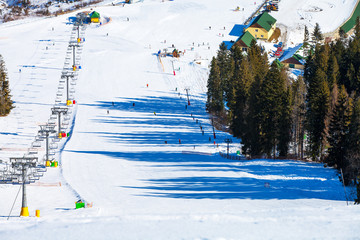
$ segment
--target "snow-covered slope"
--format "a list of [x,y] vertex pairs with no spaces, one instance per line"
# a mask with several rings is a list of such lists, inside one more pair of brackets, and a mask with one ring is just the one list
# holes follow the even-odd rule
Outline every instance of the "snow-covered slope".
[[[6,220],[19,187],[0,184],[0,239],[229,239],[353,239],[357,236],[360,209],[355,206],[347,206],[343,189],[334,170],[325,168],[319,164],[280,160],[266,160],[238,161],[221,158],[217,152],[226,150],[224,140],[229,134],[217,131],[215,145],[209,118],[205,111],[207,67],[222,41],[232,39],[228,34],[234,24],[241,24],[262,3],[212,0],[149,1],[124,6],[99,6],[95,9],[104,17],[111,17],[111,21],[101,26],[91,25],[86,28],[84,47],[80,56],[81,67],[74,94],[78,103],[73,107],[76,115],[71,137],[61,155],[61,168],[51,168],[37,184],[28,186],[28,205],[32,217],[36,208],[41,210],[41,218],[18,218],[20,199],[16,203],[10,219]],[[24,154],[20,150],[29,147],[38,129],[38,123],[46,122],[55,99],[72,27],[66,19],[76,13],[53,18],[0,25],[0,50],[6,62],[16,107],[9,117],[1,118],[0,158]],[[178,59],[156,57],[158,50],[172,51],[172,45],[185,53]],[[74,202],[80,198],[94,204],[92,208],[74,210]],[[232,153],[239,149],[239,140],[233,138]],[[186,89],[190,89],[190,105],[187,105]],[[246,11],[232,11],[240,4]],[[177,76],[173,75],[173,64]]]

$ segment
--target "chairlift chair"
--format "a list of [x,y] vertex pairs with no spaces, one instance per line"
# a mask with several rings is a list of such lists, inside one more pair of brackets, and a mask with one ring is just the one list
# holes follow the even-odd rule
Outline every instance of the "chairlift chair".
[[33,142],[32,145],[33,148],[37,147],[41,147],[41,142],[36,140],[36,141]]
[[58,148],[58,144],[54,143],[51,143],[50,145],[50,149],[57,149]]

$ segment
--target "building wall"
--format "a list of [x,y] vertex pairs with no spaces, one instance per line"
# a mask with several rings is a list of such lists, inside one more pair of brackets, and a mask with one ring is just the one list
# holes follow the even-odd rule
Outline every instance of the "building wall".
[[91,18],[91,22],[98,23],[99,23],[99,18]]
[[270,30],[269,29],[268,36],[267,40],[272,36],[276,28],[276,22]]
[[253,36],[258,39],[268,39],[267,36],[268,38],[268,33],[265,29],[261,28],[258,28],[250,27],[245,30],[248,31]]
[[[303,70],[304,69],[304,65],[298,64],[291,64],[295,66],[291,68]],[[283,63],[285,67],[290,68],[290,64],[288,63]]]
[[276,28],[276,23],[275,23],[272,28],[271,28],[268,33],[264,28],[262,28],[250,27],[245,30],[252,34],[255,38],[259,39],[263,39],[267,40],[271,37],[274,32]]

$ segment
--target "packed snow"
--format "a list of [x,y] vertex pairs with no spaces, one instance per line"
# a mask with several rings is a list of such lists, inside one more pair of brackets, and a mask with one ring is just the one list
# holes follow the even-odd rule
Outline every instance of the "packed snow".
[[[358,239],[360,209],[351,202],[355,190],[347,187],[345,194],[336,171],[321,164],[287,160],[231,160],[221,157],[218,152],[226,152],[225,138],[233,138],[229,153],[233,155],[240,149],[240,141],[217,129],[215,140],[210,117],[205,110],[208,65],[222,41],[235,38],[229,34],[234,24],[241,24],[263,3],[259,1],[182,0],[176,1],[147,0],[124,6],[104,2],[92,8],[100,13],[103,19],[110,19],[107,24],[92,24],[79,32],[85,40],[77,51],[77,60],[81,65],[72,93],[77,103],[72,108],[71,118],[65,127],[71,138],[61,139],[55,156],[60,160],[60,167],[48,169],[41,179],[27,187],[30,218],[19,218],[22,197],[18,197],[8,221],[7,218],[20,186],[16,185],[0,185],[0,239],[262,239]],[[76,12],[51,18],[25,19],[0,25],[0,51],[7,66],[15,108],[8,117],[0,118],[0,160],[23,156],[32,144],[41,124],[49,122],[51,109],[60,97],[64,104],[64,90],[59,82],[64,67],[72,63],[67,47],[74,34],[68,18],[76,16]],[[296,2],[297,8],[306,9],[315,6],[322,8],[320,20],[331,17],[333,8],[340,9],[342,20],[351,14],[351,0],[331,1],[334,7],[326,8],[326,1],[307,0],[302,7]],[[281,0],[280,10],[275,16],[282,23],[288,22],[290,27],[296,24],[291,15],[285,15],[294,8]],[[179,59],[157,56],[158,50],[171,52],[175,48],[183,52]],[[93,207],[75,210],[75,202],[81,199]],[[335,22],[324,21],[321,26],[330,29]],[[36,208],[41,211],[41,218],[34,218]],[[190,106],[188,102],[185,89],[189,89]],[[42,160],[44,154],[43,150],[36,155]],[[233,11],[239,5],[245,11]],[[303,39],[296,39],[299,44]]]

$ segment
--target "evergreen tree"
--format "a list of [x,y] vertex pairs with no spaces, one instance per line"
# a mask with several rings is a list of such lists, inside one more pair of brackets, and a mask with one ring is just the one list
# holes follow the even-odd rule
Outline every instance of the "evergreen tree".
[[328,137],[328,141],[330,146],[328,152],[328,156],[325,161],[331,166],[336,165],[338,169],[342,168],[342,169],[346,166],[345,161],[345,157],[347,146],[347,140],[346,138],[348,134],[352,107],[348,95],[344,86],[342,85],[339,90],[338,99],[336,103],[335,108],[332,114],[329,131]]
[[248,104],[246,105],[248,108],[245,118],[246,128],[244,134],[242,138],[243,148],[243,153],[248,154],[255,156],[260,155],[263,151],[262,141],[261,122],[261,112],[258,110],[261,108],[260,103],[260,96],[261,88],[263,80],[266,75],[269,68],[268,61],[266,53],[262,54],[261,48],[253,41],[248,51],[247,60],[248,58],[250,72],[252,73],[253,82],[250,87],[249,90]]
[[242,140],[243,145],[242,149],[244,154],[249,154],[252,156],[257,156],[263,153],[262,139],[261,126],[261,113],[259,110],[261,107],[260,103],[261,101],[260,95],[261,89],[262,79],[256,76],[253,83],[250,88],[249,95],[249,102],[248,104],[249,108],[247,113],[245,117],[246,127]]
[[316,23],[315,27],[312,34],[312,39],[315,43],[316,44],[323,40],[323,36],[321,32],[320,27],[318,23]]
[[232,101],[232,89],[233,85],[231,81],[233,73],[234,73],[234,61],[229,51],[223,41],[220,45],[220,47],[217,56],[217,62],[220,71],[221,87],[222,88],[224,97],[223,100],[226,100],[227,102]]
[[230,120],[234,117],[234,112],[236,101],[236,93],[241,86],[240,84],[242,76],[240,75],[242,74],[240,69],[243,57],[240,47],[236,46],[231,49],[231,56],[233,61],[232,61],[234,65],[233,70],[234,68],[234,73],[233,73],[228,86],[227,99],[228,104],[229,112],[228,116]]
[[360,40],[360,19],[358,16],[356,19],[356,22],[354,30],[355,38],[356,40]]
[[332,90],[333,86],[338,83],[339,75],[340,77],[339,66],[336,57],[333,55],[329,57],[328,64],[327,74],[329,89]]
[[293,98],[292,96],[293,109],[293,113],[292,117],[293,121],[293,135],[294,147],[295,147],[294,151],[296,155],[302,159],[303,158],[304,142],[304,136],[305,130],[304,126],[305,120],[305,116],[306,106],[305,102],[306,94],[306,86],[304,82],[302,77],[300,76],[292,85],[292,90]]
[[8,115],[13,107],[13,102],[12,102],[10,93],[9,84],[6,67],[5,68],[5,63],[1,55],[0,56],[0,116],[4,116]]
[[278,143],[279,130],[279,123],[280,123],[282,99],[284,83],[280,75],[280,71],[277,66],[276,62],[273,62],[269,71],[263,81],[260,93],[260,107],[258,110],[261,116],[260,121],[261,119],[262,145],[264,150],[268,157],[273,153],[275,159],[276,147]]
[[349,128],[349,133],[347,137],[346,150],[345,160],[346,166],[344,170],[344,176],[345,184],[352,182],[356,185],[357,189],[357,198],[356,203],[360,203],[360,181],[359,183],[360,177],[360,98],[358,98],[353,102],[352,114],[350,123]]
[[250,64],[250,68],[253,74],[254,78],[258,78],[259,82],[263,82],[262,81],[266,75],[268,70],[269,70],[268,58],[266,53],[262,54],[261,48],[257,45],[255,41],[252,41],[251,45],[248,51],[248,59]]
[[238,86],[236,90],[236,99],[233,110],[234,112],[231,128],[234,134],[234,136],[239,137],[242,139],[244,138],[244,135],[247,129],[247,125],[246,120],[248,114],[249,108],[249,104],[250,88],[253,83],[254,79],[250,71],[249,67],[249,63],[247,59],[244,59],[240,65],[239,72],[235,75],[239,77]]
[[309,151],[311,156],[314,161],[319,157],[322,158],[322,154],[324,149],[324,142],[326,134],[326,126],[325,122],[328,115],[330,91],[327,82],[327,78],[325,72],[320,69],[317,69],[313,77],[309,80],[307,99],[307,112],[306,116],[308,133],[309,133]]
[[211,62],[210,72],[207,86],[208,90],[207,95],[207,100],[206,107],[209,112],[219,113],[223,111],[224,107],[223,100],[223,93],[221,81],[220,76],[220,72],[217,61],[215,57],[214,56]]
[[292,117],[291,119],[292,114],[291,89],[289,86],[287,89],[283,89],[283,91],[281,95],[281,106],[280,111],[279,126],[277,138],[279,154],[280,157],[286,157],[288,153],[289,148],[289,144],[291,140],[291,135]]
[[305,24],[304,34],[303,47],[304,51],[304,55],[307,56],[309,55],[309,32],[307,27]]

